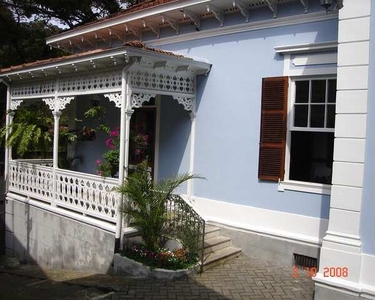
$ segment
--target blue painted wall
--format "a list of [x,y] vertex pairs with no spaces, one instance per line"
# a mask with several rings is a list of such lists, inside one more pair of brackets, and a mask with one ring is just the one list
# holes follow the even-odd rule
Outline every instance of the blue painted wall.
[[[288,191],[278,193],[277,184],[258,181],[258,151],[260,123],[261,89],[261,78],[272,76],[281,76],[283,72],[283,57],[275,54],[274,46],[330,41],[337,40],[337,20],[326,21],[247,32],[166,45],[161,48],[194,57],[207,58],[213,65],[210,75],[206,78],[200,78],[198,85],[198,112],[196,133],[195,172],[207,177],[207,181],[197,181],[194,186],[196,196],[262,208],[315,217],[328,218],[329,212],[329,196]],[[160,174],[164,173],[166,169],[177,169],[177,166],[168,165],[165,160],[160,162]],[[185,144],[185,140],[177,141],[173,142]],[[188,157],[188,150],[183,154]]]
[[[160,107],[160,125],[159,148],[159,180],[182,173],[188,172],[189,168],[189,160],[190,142],[189,140],[191,124],[190,118],[188,112],[184,110],[182,105],[181,105],[170,96],[161,96]],[[180,187],[177,192],[186,194],[186,184]]]
[[[102,160],[102,155],[109,150],[105,143],[109,136],[105,132],[98,131],[96,137],[96,141],[78,141],[76,145],[75,152],[76,156],[80,155],[83,159],[81,163],[77,164],[76,169],[77,171],[87,173],[96,174],[96,160]],[[77,121],[77,129],[81,129],[84,126],[88,126],[91,128],[97,127],[100,122],[97,120],[94,121],[85,119],[83,113],[93,106],[89,96],[82,96],[75,99],[77,102],[77,110],[76,114],[78,119],[84,121],[81,123]],[[120,109],[115,107],[115,104],[102,96],[101,98],[100,105],[106,108],[106,115],[105,122],[111,129],[120,126]]]
[[371,22],[370,55],[369,84],[368,103],[367,126],[365,157],[364,184],[361,214],[360,234],[363,245],[362,248],[364,253],[375,255],[375,236],[374,232],[375,228],[375,187],[374,183],[375,177],[375,103],[375,54],[375,3],[372,3]]

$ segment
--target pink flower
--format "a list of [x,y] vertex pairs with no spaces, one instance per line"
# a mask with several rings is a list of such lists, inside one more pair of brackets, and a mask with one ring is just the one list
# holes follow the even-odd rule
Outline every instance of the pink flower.
[[112,145],[113,147],[112,141],[113,143],[113,139],[109,138],[111,139],[107,139],[106,141],[106,145],[110,147],[110,149]]
[[115,131],[111,131],[109,134],[111,135],[109,136],[116,137],[120,134],[119,133],[117,130],[113,130]]
[[112,144],[108,145],[110,149],[114,149],[116,147]]
[[136,155],[138,155],[142,152],[141,151],[140,149],[136,149],[135,151]]
[[144,135],[143,137],[144,141],[148,142],[149,140],[149,136],[148,135]]
[[101,165],[102,161],[101,163],[101,160],[96,160],[96,164]]

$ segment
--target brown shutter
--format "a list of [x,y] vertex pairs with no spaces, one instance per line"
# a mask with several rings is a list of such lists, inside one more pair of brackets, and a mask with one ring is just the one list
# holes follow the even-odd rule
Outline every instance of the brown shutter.
[[261,120],[260,142],[259,163],[258,175],[259,179],[266,180],[276,181],[284,179],[285,150],[286,136],[287,105],[288,91],[288,77],[273,77],[271,78],[263,78],[262,87],[262,97]]

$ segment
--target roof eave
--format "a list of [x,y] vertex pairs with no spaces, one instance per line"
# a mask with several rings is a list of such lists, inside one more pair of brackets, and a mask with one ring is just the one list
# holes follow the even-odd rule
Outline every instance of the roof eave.
[[46,44],[48,45],[57,43],[77,37],[103,29],[133,21],[138,20],[149,17],[172,11],[186,8],[192,6],[211,2],[213,0],[188,0],[190,1],[168,3],[163,5],[160,5],[143,10],[137,11],[132,13],[121,15],[117,17],[110,19],[97,22],[90,25],[85,26],[80,29],[79,27],[59,34],[46,39]]

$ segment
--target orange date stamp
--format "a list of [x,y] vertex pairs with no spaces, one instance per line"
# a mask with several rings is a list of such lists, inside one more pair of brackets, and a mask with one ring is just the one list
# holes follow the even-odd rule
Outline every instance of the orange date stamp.
[[[348,267],[324,267],[322,272],[324,277],[339,277],[345,278],[349,276],[349,271]],[[315,277],[318,271],[316,267],[307,267],[303,269],[306,271],[306,277],[310,278]],[[293,272],[291,276],[292,276],[293,279],[300,278],[300,273],[299,275],[300,270],[297,266],[293,266],[292,268]]]

